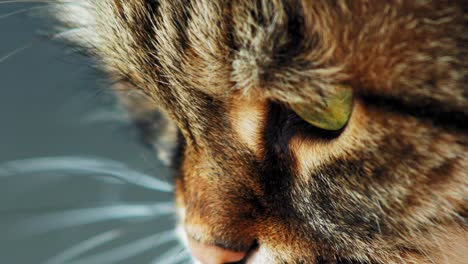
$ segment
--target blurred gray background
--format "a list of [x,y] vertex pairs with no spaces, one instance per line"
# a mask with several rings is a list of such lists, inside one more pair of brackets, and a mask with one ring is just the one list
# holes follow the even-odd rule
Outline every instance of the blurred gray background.
[[[116,104],[104,75],[91,67],[91,60],[75,53],[65,45],[50,40],[45,36],[53,27],[53,22],[40,14],[46,6],[42,4],[0,3],[0,204],[0,264],[47,263],[167,263],[157,258],[166,254],[177,255],[178,250],[176,242],[165,243],[170,229],[174,226],[175,218],[173,214],[158,215],[170,210],[172,195],[138,185],[148,176],[171,182],[167,169],[157,159],[154,154],[140,143],[137,132],[125,119]],[[127,182],[108,176],[122,172],[127,177],[134,179],[136,184]]]

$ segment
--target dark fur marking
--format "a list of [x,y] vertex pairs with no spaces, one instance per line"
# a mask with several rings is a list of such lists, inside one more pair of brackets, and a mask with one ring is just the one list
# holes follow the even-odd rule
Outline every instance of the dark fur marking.
[[463,110],[467,112],[459,111],[461,110],[450,109],[450,106],[434,100],[428,99],[414,100],[410,103],[405,103],[399,99],[387,97],[379,95],[373,95],[367,94],[362,96],[366,104],[378,106],[379,109],[413,116],[420,119],[430,121],[436,126],[457,131],[468,131],[468,109]]
[[[288,219],[293,222],[301,218],[293,211],[291,206],[292,201],[289,195],[292,181],[292,176],[295,162],[293,159],[289,149],[289,143],[290,139],[295,132],[289,128],[291,127],[289,115],[282,110],[282,106],[272,103],[269,108],[264,135],[263,141],[265,145],[265,157],[262,166],[262,173],[260,182],[263,184],[266,196],[271,210],[280,215],[281,219]],[[277,201],[283,201],[280,203]]]
[[117,15],[119,16],[125,21],[127,20],[124,13],[123,7],[121,1],[122,0],[114,0],[114,4],[116,5],[118,13]]
[[186,145],[186,143],[185,139],[180,130],[178,130],[177,135],[177,143],[176,148],[171,158],[171,167],[173,171],[175,178],[179,179],[183,181],[183,177],[181,170],[181,166],[183,162],[184,158],[184,153]]

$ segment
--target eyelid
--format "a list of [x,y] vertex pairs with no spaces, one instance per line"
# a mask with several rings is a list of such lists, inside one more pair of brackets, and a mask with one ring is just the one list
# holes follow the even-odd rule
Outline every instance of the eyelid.
[[353,95],[352,89],[350,86],[342,85],[338,85],[333,87],[334,91],[330,93],[331,94],[323,97],[326,106],[320,107],[311,103],[305,103],[289,104],[290,108],[305,121],[312,125],[325,130],[336,131],[341,129],[345,126],[349,119],[352,111]]

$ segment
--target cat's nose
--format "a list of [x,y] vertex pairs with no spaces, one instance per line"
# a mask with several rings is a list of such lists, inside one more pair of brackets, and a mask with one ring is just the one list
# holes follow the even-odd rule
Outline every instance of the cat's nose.
[[245,258],[248,252],[240,252],[228,250],[217,246],[204,244],[189,238],[189,246],[193,256],[199,261],[204,264],[218,264],[238,262]]

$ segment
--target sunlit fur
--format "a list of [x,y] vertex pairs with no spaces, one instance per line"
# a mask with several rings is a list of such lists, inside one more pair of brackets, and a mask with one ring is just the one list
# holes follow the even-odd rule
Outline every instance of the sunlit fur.
[[[468,74],[468,1],[377,1],[273,0],[269,1],[219,0],[83,0],[56,4],[53,9],[67,29],[62,36],[82,46],[101,61],[113,78],[124,79],[130,89],[137,89],[148,98],[145,104],[123,98],[130,111],[137,113],[151,113],[159,109],[176,124],[184,139],[179,140],[182,157],[176,160],[176,204],[186,212],[180,218],[187,235],[203,243],[222,245],[233,250],[246,250],[256,241],[258,245],[257,263],[339,262],[400,263],[462,263],[468,253],[466,224],[468,172],[467,138],[468,92],[466,86]],[[330,134],[306,124],[287,108],[288,103],[303,102],[322,104],[321,96],[331,91],[327,88],[337,84],[351,85],[354,91],[354,107],[350,121],[341,132]],[[135,115],[140,119],[151,122],[151,118]]]

